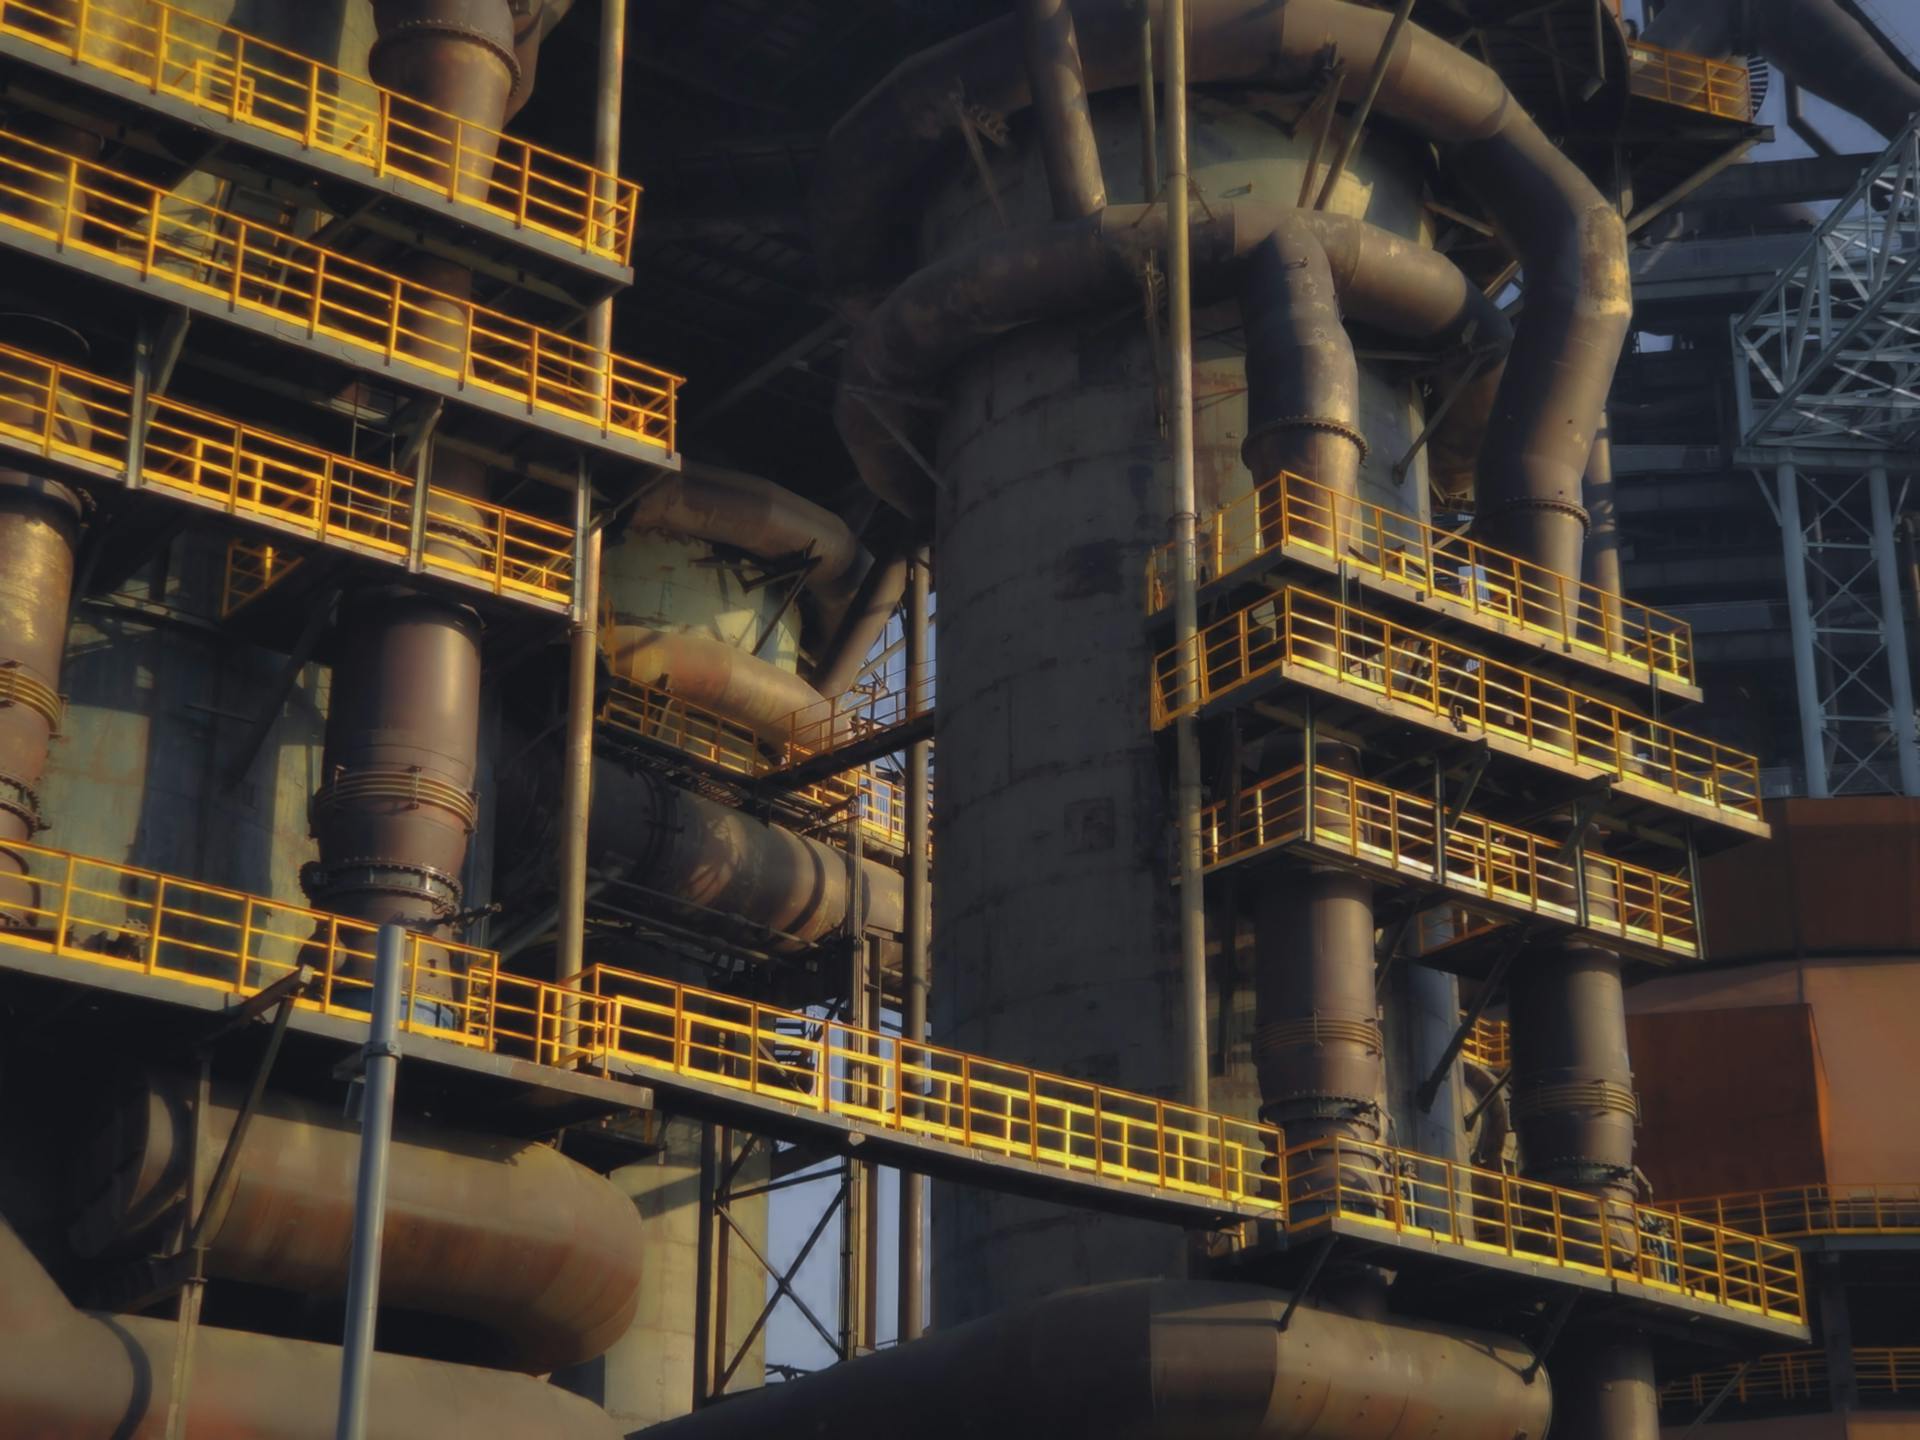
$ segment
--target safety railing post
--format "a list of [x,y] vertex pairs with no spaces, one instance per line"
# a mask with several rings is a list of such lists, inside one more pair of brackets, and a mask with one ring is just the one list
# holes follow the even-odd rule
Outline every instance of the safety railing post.
[[74,40],[70,57],[76,64],[82,61],[84,57],[85,42],[90,18],[90,0],[78,0],[74,24]]
[[57,954],[65,949],[72,904],[77,857],[70,853],[66,858],[60,905],[53,940],[54,949]]
[[156,973],[159,950],[164,923],[167,880],[164,876],[157,879],[151,914],[152,916],[144,967],[148,975]]
[[387,161],[391,130],[391,93],[382,87],[377,91],[376,112],[376,134],[372,137],[374,170],[377,179],[384,179],[387,174]]
[[158,6],[155,32],[153,62],[149,88],[151,93],[158,94],[163,86],[165,60],[169,39],[170,10],[166,5]]

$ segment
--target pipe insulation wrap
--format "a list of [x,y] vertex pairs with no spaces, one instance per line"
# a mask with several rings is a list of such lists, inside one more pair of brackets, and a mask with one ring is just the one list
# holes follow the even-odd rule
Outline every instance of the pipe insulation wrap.
[[1302,1304],[1281,1332],[1284,1293],[1219,1283],[1139,1281],[1069,1291],[747,1395],[648,1431],[659,1440],[760,1440],[767,1436],[898,1432],[902,1416],[913,1416],[915,1440],[974,1440],[989,1435],[1101,1436],[1121,1440],[1504,1440],[1541,1440],[1552,1411],[1546,1376],[1523,1379],[1531,1352],[1506,1337],[1406,1321],[1381,1324]]

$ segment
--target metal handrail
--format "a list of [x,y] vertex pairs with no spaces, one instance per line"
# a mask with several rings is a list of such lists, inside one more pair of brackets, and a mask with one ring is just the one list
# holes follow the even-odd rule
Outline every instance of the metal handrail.
[[1549,919],[1601,933],[1663,953],[1694,957],[1700,950],[1692,884],[1685,875],[1664,873],[1602,855],[1586,854],[1583,866],[1554,839],[1465,812],[1449,819],[1436,796],[1412,794],[1324,768],[1314,769],[1312,817],[1306,806],[1306,771],[1298,764],[1203,809],[1200,816],[1203,872],[1282,846],[1305,846],[1443,889],[1471,907]]
[[1636,39],[1628,43],[1630,93],[1722,118],[1745,122],[1752,121],[1752,91],[1748,66],[1738,61],[1705,57],[1666,48]]
[[935,670],[930,661],[914,673],[904,674],[900,687],[874,692],[851,690],[794,712],[782,722],[786,767],[824,755],[896,729],[932,710],[935,702]]
[[[1201,584],[1224,578],[1266,555],[1294,550],[1339,563],[1360,577],[1482,623],[1523,630],[1553,640],[1579,655],[1626,663],[1686,684],[1696,683],[1691,630],[1687,622],[1455,533],[1444,531],[1384,506],[1338,496],[1328,487],[1288,471],[1208,516],[1197,540]],[[1148,557],[1148,613],[1157,613],[1171,603],[1172,546],[1162,545]]]
[[[564,984],[503,973],[497,953],[410,933],[407,940],[402,1030],[560,1069],[592,1068],[607,1076],[667,1074],[1078,1178],[1135,1185],[1278,1221],[1304,1235],[1336,1216],[1477,1250],[1520,1255],[1542,1265],[1601,1273],[1739,1310],[1794,1320],[1805,1318],[1798,1250],[1664,1210],[1609,1201],[1389,1147],[1320,1142],[1284,1149],[1278,1128],[611,967],[595,966]],[[247,997],[305,964],[317,979],[295,1002],[300,1008],[364,1022],[370,997],[375,926],[282,902],[12,840],[0,845],[0,943],[83,964],[165,978]]]
[[[197,409],[163,396],[150,396],[138,481],[150,490],[243,520],[285,528],[320,544],[405,566],[413,549],[411,522],[417,479]],[[574,528],[429,485],[418,561],[423,570],[500,596],[565,609],[572,600]],[[128,385],[0,343],[0,443],[18,444],[50,458],[103,466],[124,477],[130,461],[132,388]]]
[[1806,1318],[1801,1257],[1796,1248],[1637,1202],[1591,1195],[1397,1148],[1340,1137],[1288,1147],[1283,1157],[1289,1237],[1302,1237],[1339,1219],[1473,1252],[1496,1253],[1621,1281],[1745,1312],[1802,1323]]
[[[1659,1386],[1660,1406],[1700,1408],[1726,1391],[1729,1404],[1826,1402],[1830,1389],[1828,1360],[1825,1351],[1812,1349],[1763,1355],[1743,1365],[1727,1366],[1670,1380]],[[1856,1391],[1863,1396],[1913,1395],[1915,1404],[1920,1404],[1920,1347],[1862,1347],[1851,1351]]]
[[1158,729],[1261,677],[1289,670],[1308,683],[1341,687],[1388,700],[1405,713],[1461,731],[1486,733],[1551,757],[1600,770],[1629,785],[1703,803],[1724,812],[1759,820],[1762,811],[1756,758],[1513,665],[1310,591],[1289,586],[1204,628],[1189,646],[1174,646],[1155,656],[1150,699],[1152,725]]
[[0,196],[12,202],[0,208],[0,224],[234,311],[246,311],[283,321],[288,336],[323,337],[392,368],[513,400],[532,413],[561,417],[667,454],[674,453],[679,376],[454,296],[7,131],[0,130]]
[[1920,1234],[1920,1183],[1880,1184],[1813,1184],[1685,1199],[1672,1203],[1683,1213],[1724,1223],[1735,1223],[1771,1238],[1807,1238],[1832,1235],[1879,1234],[1883,1235]]
[[1460,1048],[1461,1058],[1496,1074],[1508,1068],[1511,1063],[1511,1037],[1508,1021],[1476,1018]]
[[85,0],[72,11],[21,0],[0,0],[0,35],[14,37],[227,120],[348,162],[379,177],[402,179],[440,199],[486,213],[624,264],[631,256],[640,187],[579,161],[454,115],[161,0],[129,5],[112,0]]

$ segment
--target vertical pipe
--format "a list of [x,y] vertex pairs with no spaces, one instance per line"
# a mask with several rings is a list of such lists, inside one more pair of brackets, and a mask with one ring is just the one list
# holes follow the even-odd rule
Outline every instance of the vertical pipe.
[[1601,615],[1595,619],[1604,627],[1603,644],[1610,655],[1621,650],[1621,597],[1623,593],[1622,563],[1608,414],[1601,413],[1583,482],[1583,499],[1589,514],[1589,530],[1586,543],[1587,567],[1586,579],[1601,593]]
[[1916,735],[1913,688],[1894,540],[1894,527],[1885,466],[1875,466],[1868,472],[1874,558],[1879,585],[1883,634],[1889,675],[1889,691],[1901,789],[1905,795],[1920,796],[1920,739]]
[[[1188,663],[1182,676],[1180,703],[1185,708],[1199,680],[1196,579],[1197,502],[1195,485],[1187,83],[1185,0],[1168,0],[1165,9],[1166,200],[1168,217],[1169,416],[1172,434],[1174,486],[1172,520],[1175,560],[1174,593],[1176,644]],[[1190,714],[1177,721],[1175,811],[1180,882],[1179,928],[1184,1004],[1185,1100],[1194,1107],[1207,1108],[1209,1098],[1203,879],[1201,874],[1200,765],[1196,722]]]
[[1159,145],[1155,90],[1153,23],[1151,7],[1143,4],[1140,8],[1140,63],[1139,102],[1141,131],[1142,201],[1151,206],[1158,199],[1160,190]]
[[362,1124],[353,1237],[349,1269],[336,1440],[365,1440],[367,1399],[377,1311],[396,1072],[398,1061],[397,1025],[402,982],[402,957],[406,933],[399,925],[382,925],[376,941],[369,1038],[364,1054]]
[[1078,220],[1097,213],[1108,203],[1069,0],[1020,0],[1019,8],[1025,56],[1054,217],[1060,220]]
[[[908,747],[906,780],[907,836],[902,1021],[902,1044],[910,1046],[924,1042],[927,1031],[930,931],[930,741],[921,740]],[[903,1170],[900,1176],[898,1337],[902,1342],[919,1338],[924,1329],[925,1218],[926,1182],[923,1176]],[[929,555],[924,549],[912,560],[907,597],[905,657],[910,713],[920,714],[928,661]],[[905,1109],[906,1081],[896,1102]]]
[[[584,969],[584,909],[586,901],[593,760],[594,685],[599,645],[598,628],[602,533],[592,522],[590,485],[583,466],[575,520],[583,540],[575,583],[576,592],[569,634],[569,687],[564,759],[558,890],[556,974],[563,981]],[[626,0],[602,0],[594,158],[596,169],[609,176],[618,174]],[[588,344],[600,352],[610,348],[613,300],[608,296],[588,312]]]
[[1805,535],[1801,515],[1797,474],[1792,463],[1782,463],[1776,470],[1778,514],[1782,532],[1783,555],[1807,796],[1826,799],[1829,789],[1825,752],[1824,716],[1820,705],[1811,608],[1806,573]]

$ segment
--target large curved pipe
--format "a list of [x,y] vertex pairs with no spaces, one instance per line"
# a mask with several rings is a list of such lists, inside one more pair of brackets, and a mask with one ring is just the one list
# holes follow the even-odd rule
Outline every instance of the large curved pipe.
[[760,1440],[764,1436],[895,1432],[909,1414],[918,1440],[970,1440],[993,1435],[1102,1435],[1134,1440],[1182,1440],[1201,1435],[1244,1440],[1476,1440],[1545,1435],[1553,1403],[1543,1375],[1526,1379],[1531,1352],[1506,1337],[1397,1320],[1389,1326],[1302,1304],[1280,1329],[1286,1296],[1270,1290],[1215,1283],[1146,1281],[1074,1290],[753,1393],[651,1430],[661,1440]]
[[[1538,127],[1489,68],[1417,26],[1405,25],[1382,69],[1375,107],[1438,144],[1521,261],[1528,295],[1480,458],[1480,527],[1493,542],[1513,549],[1518,540],[1560,573],[1578,575],[1585,520],[1579,484],[1632,309],[1624,224],[1614,207]],[[836,126],[824,151],[815,194],[816,251],[836,268],[829,278],[842,288],[872,288],[901,240],[901,199],[955,124],[954,93],[991,112],[1009,113],[1031,103],[1012,16],[971,31],[905,62]],[[1346,62],[1345,100],[1359,100],[1386,45],[1391,15],[1338,0],[1190,0],[1192,82],[1302,85],[1333,48]],[[1139,9],[1122,1],[1082,2],[1075,18],[1088,91],[1132,85],[1137,77]]]
[[804,583],[820,599],[844,604],[858,580],[853,573],[862,554],[858,539],[846,522],[832,512],[765,478],[691,461],[680,474],[662,476],[646,488],[632,509],[627,528],[638,531],[659,530],[737,549],[766,561],[806,553],[813,560]]
[[1646,28],[1645,38],[1651,43],[1703,56],[1761,53],[1791,81],[1892,138],[1920,108],[1920,85],[1853,14],[1836,0],[1746,0],[1736,5],[1724,0],[1672,0]]
[[[835,420],[865,482],[900,512],[923,520],[931,515],[931,482],[902,438],[926,433],[914,407],[889,403],[883,395],[929,387],[978,344],[1011,329],[1125,301],[1137,292],[1140,267],[1150,252],[1164,247],[1166,216],[1159,206],[1110,206],[1094,218],[999,235],[926,266],[901,285],[861,326],[846,352]],[[1443,255],[1378,227],[1344,216],[1240,202],[1221,203],[1193,226],[1195,286],[1204,293],[1233,294],[1240,262],[1283,226],[1298,226],[1320,243],[1346,318],[1435,349],[1489,345],[1503,348],[1512,332],[1503,314]]]
[[[637,1306],[643,1245],[640,1220],[630,1201],[597,1175],[544,1144],[401,1123],[392,1145],[381,1275],[381,1304],[467,1322],[479,1331],[473,1358],[538,1374],[596,1357],[628,1329]],[[353,1232],[359,1135],[338,1111],[283,1094],[268,1094],[246,1132],[230,1208],[208,1238],[208,1273],[305,1295],[343,1295]],[[134,1248],[187,1176],[194,1131],[187,1085],[175,1076],[154,1076],[127,1095],[83,1163],[71,1239],[88,1256]],[[237,1115],[238,1095],[217,1093],[207,1110],[205,1143],[215,1154],[226,1143]]]
[[841,696],[853,685],[877,640],[883,634],[906,590],[910,561],[905,553],[897,552],[869,565],[855,594],[842,611],[842,617],[824,651],[814,678],[819,691],[828,696]]
[[676,697],[750,729],[776,746],[791,738],[790,717],[824,702],[822,693],[796,674],[713,636],[690,631],[669,631],[622,622],[609,627],[603,642],[610,670],[621,679],[669,690]]
[[[646,773],[631,773],[607,760],[596,764],[590,844],[594,864],[671,903],[692,906],[753,930],[769,950],[800,950],[847,930],[849,923],[848,857],[844,852],[665,783]],[[904,925],[903,882],[897,870],[863,860],[858,898],[862,929],[899,935]]]
[[1107,205],[1107,195],[1069,0],[1020,0],[1019,11],[1025,57],[1054,218],[1072,220],[1095,214]]
[[[0,1219],[0,1431],[37,1440],[159,1440],[168,1433],[178,1323],[168,1320],[77,1312],[7,1223]],[[482,1434],[502,1440],[618,1440],[620,1432],[608,1416],[589,1402],[523,1375],[376,1352],[370,1371],[368,1440],[466,1440]],[[191,1383],[184,1402],[183,1433],[198,1436],[246,1436],[253,1440],[332,1440],[342,1354],[337,1347],[202,1326],[193,1335]]]

